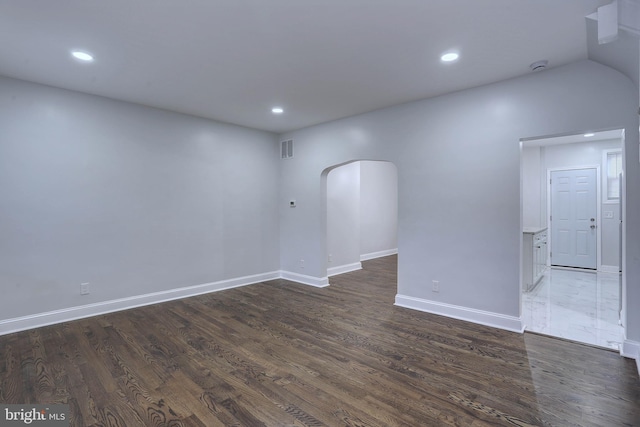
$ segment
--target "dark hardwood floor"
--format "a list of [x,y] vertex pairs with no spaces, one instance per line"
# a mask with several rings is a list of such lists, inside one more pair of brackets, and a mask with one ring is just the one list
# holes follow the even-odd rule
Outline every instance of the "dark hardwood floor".
[[329,288],[319,289],[280,280],[121,312],[0,337],[0,403],[69,403],[74,426],[450,426],[623,426],[640,425],[640,383],[634,362],[613,352],[536,335],[512,333],[392,306],[396,290],[396,256],[364,262],[364,270],[333,277]]

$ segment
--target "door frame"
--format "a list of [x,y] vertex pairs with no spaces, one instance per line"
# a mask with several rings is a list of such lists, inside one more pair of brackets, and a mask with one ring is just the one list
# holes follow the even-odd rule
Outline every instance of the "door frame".
[[596,169],[596,250],[596,271],[602,271],[601,245],[602,243],[601,220],[601,211],[602,207],[601,200],[601,185],[600,165],[595,165],[588,165],[564,167],[552,168],[547,168],[546,191],[546,198],[547,210],[546,223],[549,231],[547,235],[548,242],[547,247],[547,266],[551,267],[551,259],[550,255],[552,246],[552,241],[553,237],[551,231],[550,216],[551,218],[551,172],[575,170],[590,169]]

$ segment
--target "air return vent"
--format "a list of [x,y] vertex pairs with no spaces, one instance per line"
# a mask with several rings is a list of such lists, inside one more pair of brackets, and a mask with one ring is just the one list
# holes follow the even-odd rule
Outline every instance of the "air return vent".
[[293,141],[292,139],[290,140],[286,140],[281,142],[281,158],[284,159],[292,158],[293,156]]

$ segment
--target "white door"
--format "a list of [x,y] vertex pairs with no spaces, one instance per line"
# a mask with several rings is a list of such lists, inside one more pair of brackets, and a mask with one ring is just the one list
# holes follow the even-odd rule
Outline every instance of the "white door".
[[596,169],[581,169],[577,170],[551,171],[551,264],[555,266],[563,266],[596,269],[597,264],[596,250],[597,246],[596,233],[597,217],[597,176]]

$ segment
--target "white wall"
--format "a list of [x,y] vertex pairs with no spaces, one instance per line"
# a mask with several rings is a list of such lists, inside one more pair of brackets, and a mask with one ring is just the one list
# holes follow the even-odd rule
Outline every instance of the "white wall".
[[[327,275],[326,248],[323,173],[328,167],[359,159],[388,160],[398,167],[398,247],[399,255],[398,294],[413,302],[415,307],[483,322],[511,329],[519,329],[519,266],[521,235],[520,200],[520,138],[579,132],[588,129],[625,128],[627,133],[627,178],[631,188],[638,188],[638,141],[637,90],[629,79],[612,69],[590,61],[583,61],[520,78],[381,110],[288,133],[282,137],[296,139],[296,159],[282,164],[283,188],[281,202],[281,266],[284,271],[299,272],[297,259],[307,259],[305,274],[321,278]],[[640,249],[640,217],[627,220],[629,235],[627,252],[628,294],[630,301],[640,301]],[[629,314],[629,335],[640,339],[640,315]],[[627,212],[640,212],[640,195],[628,196]],[[287,209],[288,199],[293,196],[299,200],[299,209]],[[431,282],[440,280],[440,293],[431,292]]]
[[523,227],[540,227],[545,224],[546,212],[546,208],[543,212],[543,206],[541,202],[542,192],[541,187],[545,184],[541,176],[541,151],[539,146],[532,147],[528,146],[524,142],[522,150],[522,173]]
[[397,250],[397,193],[398,189],[397,170],[393,163],[385,162],[362,161],[360,169],[361,173],[360,219],[361,223],[360,248],[361,259],[368,259],[379,254]]
[[[0,300],[0,320],[256,274],[278,271],[278,148],[276,135],[193,117],[6,78],[0,78],[0,279],[4,296]],[[79,296],[82,282],[90,282],[91,295]]]
[[395,166],[390,162],[357,161],[331,169],[327,177],[327,230],[328,270],[329,276],[360,268],[360,261],[397,252],[397,171]]
[[328,174],[327,181],[327,238],[329,262],[329,269],[334,268],[351,266],[350,271],[360,266],[360,182],[361,162],[353,162],[334,169]]

